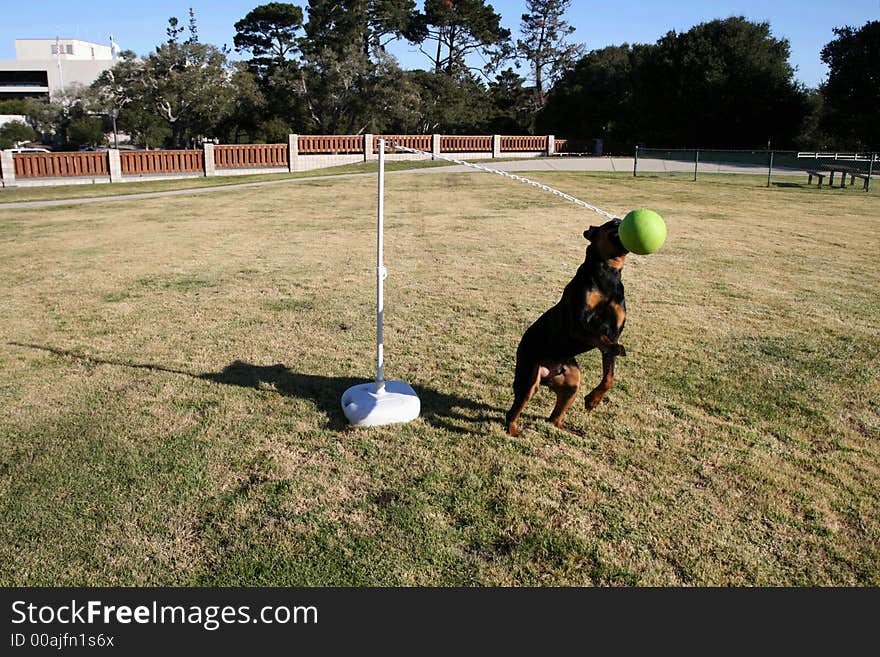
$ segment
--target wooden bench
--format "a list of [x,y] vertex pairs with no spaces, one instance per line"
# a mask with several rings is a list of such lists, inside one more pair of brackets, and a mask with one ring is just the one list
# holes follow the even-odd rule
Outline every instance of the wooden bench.
[[825,173],[814,170],[807,170],[806,172],[808,175],[808,185],[812,184],[812,180],[814,176],[818,178],[818,188],[822,187],[824,179],[827,174]]
[[869,181],[880,178],[880,176],[876,175],[869,175],[866,173],[856,172],[851,174],[851,179],[850,184],[853,184],[855,178],[859,178],[863,180],[863,189],[868,192],[869,186]]
[[829,178],[829,186],[833,188],[835,175],[837,173],[841,174],[840,188],[845,188],[847,177],[850,179],[850,185],[854,184],[856,178],[863,180],[863,188],[867,191],[869,188],[869,181],[880,178],[880,176],[867,174],[849,167],[842,167],[834,166],[825,171],[811,170],[806,170],[808,177],[808,184],[812,184],[812,180],[814,176],[818,179],[818,188],[822,188],[825,177]]
[[858,178],[863,181],[863,186],[867,191],[869,177],[867,173],[861,171],[850,167],[842,167],[832,170],[831,175],[830,185],[833,186],[833,177],[835,170],[840,172],[841,178],[840,188],[846,188],[846,180],[849,176],[851,186],[855,183],[855,179]]
[[868,189],[868,174],[864,171],[856,167],[845,165],[833,165],[828,167],[830,172],[829,185],[833,187],[834,183],[834,177],[835,173],[840,173],[841,177],[840,186],[841,190],[846,187],[847,177],[849,177],[850,185],[854,184],[856,178],[863,179],[865,189]]

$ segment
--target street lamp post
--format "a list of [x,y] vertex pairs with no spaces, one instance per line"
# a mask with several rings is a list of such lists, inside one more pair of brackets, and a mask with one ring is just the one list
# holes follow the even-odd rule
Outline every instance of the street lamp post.
[[118,140],[117,131],[116,120],[118,116],[118,110],[114,107],[110,112],[110,116],[112,120],[112,126],[114,138],[114,148],[118,151]]

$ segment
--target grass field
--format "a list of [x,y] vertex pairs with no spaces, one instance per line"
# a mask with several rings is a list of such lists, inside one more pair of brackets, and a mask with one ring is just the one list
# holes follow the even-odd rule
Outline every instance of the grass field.
[[[787,186],[764,189],[760,177],[640,178],[609,174],[534,174],[541,180],[614,212],[647,205],[665,215],[671,236],[661,253],[630,257],[624,272],[629,312],[617,384],[600,407],[587,415],[581,397],[566,419],[582,436],[560,432],[543,422],[553,403],[546,389],[526,408],[526,434],[514,440],[503,433],[516,345],[525,327],[555,301],[584,256],[583,229],[600,218],[560,199],[493,176],[440,173],[388,178],[386,374],[412,383],[422,397],[423,417],[405,426],[348,430],[338,402],[344,389],[373,376],[374,340],[374,179],[326,180],[186,197],[0,212],[0,274],[4,283],[0,332],[0,585],[880,585],[880,203],[872,193]],[[599,356],[591,352],[579,358],[588,385],[600,380]]]

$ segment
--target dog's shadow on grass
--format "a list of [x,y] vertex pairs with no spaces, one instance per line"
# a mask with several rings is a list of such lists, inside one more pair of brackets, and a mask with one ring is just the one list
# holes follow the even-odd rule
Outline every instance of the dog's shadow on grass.
[[[96,365],[109,365],[177,374],[221,384],[263,391],[273,391],[283,396],[311,401],[327,418],[329,427],[335,430],[342,430],[349,427],[341,407],[341,397],[348,388],[366,381],[349,377],[337,377],[295,372],[283,364],[263,366],[240,361],[233,362],[218,372],[197,373],[151,363],[139,363],[118,359],[109,359],[43,345],[8,342],[9,345],[43,351]],[[485,403],[421,386],[414,386],[421,403],[421,416],[424,421],[433,426],[457,433],[471,433],[479,429],[475,426],[488,421],[502,423],[504,412]]]

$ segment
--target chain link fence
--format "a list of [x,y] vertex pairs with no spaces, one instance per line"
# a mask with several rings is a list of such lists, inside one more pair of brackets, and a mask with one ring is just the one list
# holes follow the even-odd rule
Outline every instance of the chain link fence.
[[[658,160],[664,162],[662,170],[671,173],[693,172],[694,181],[700,173],[741,173],[745,172],[766,173],[769,187],[774,172],[786,174],[815,172],[833,177],[833,173],[839,173],[843,182],[847,176],[863,178],[865,182],[865,189],[869,190],[872,177],[880,171],[880,156],[876,153],[850,153],[810,152],[779,150],[670,149],[635,147],[633,175],[637,177],[641,161],[643,168],[646,160]],[[651,167],[655,173],[658,167]]]

